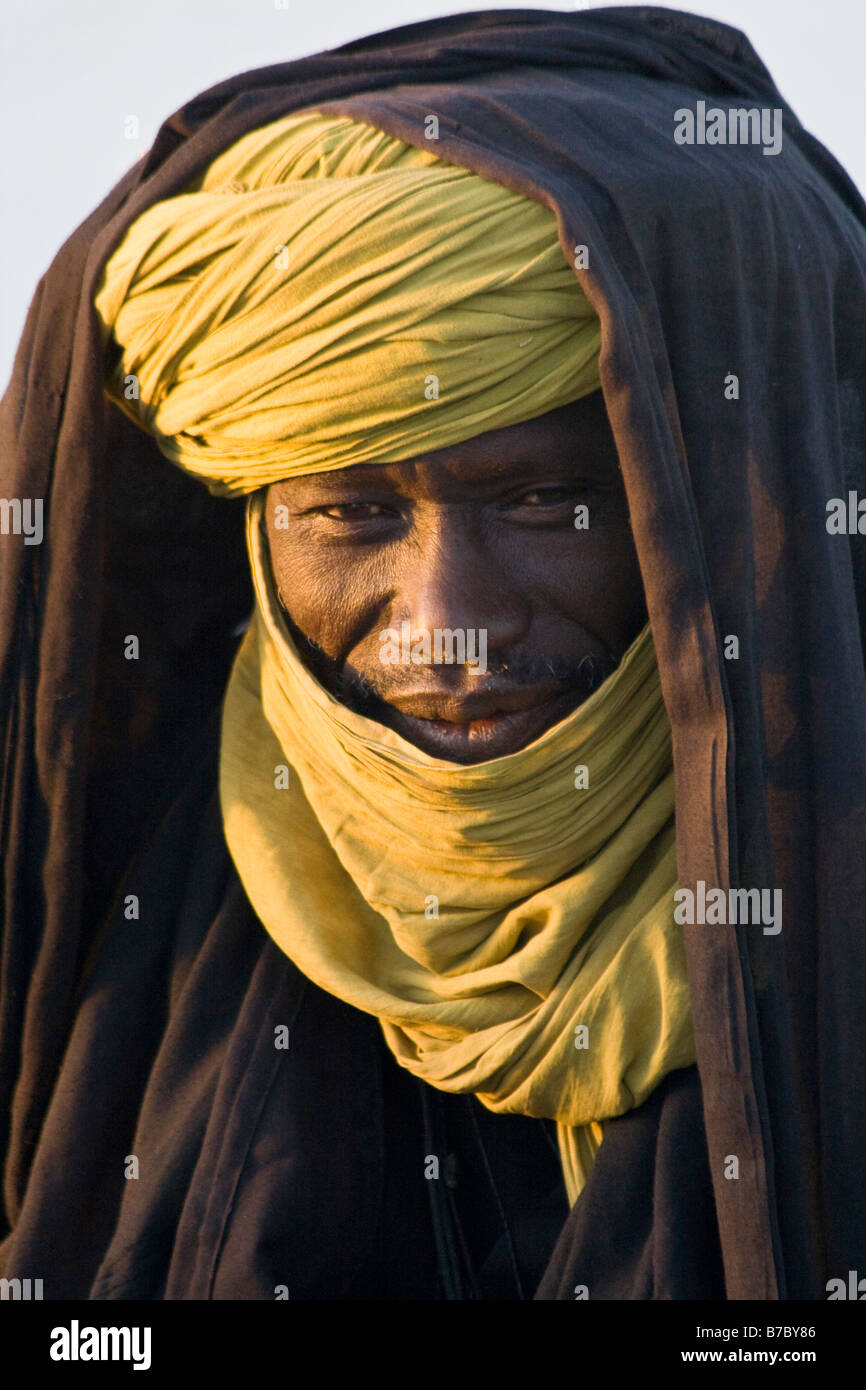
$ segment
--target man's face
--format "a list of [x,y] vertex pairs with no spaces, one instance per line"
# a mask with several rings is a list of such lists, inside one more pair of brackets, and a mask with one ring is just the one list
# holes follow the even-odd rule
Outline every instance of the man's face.
[[[647,619],[615,447],[599,392],[548,414],[398,463],[363,465],[272,484],[265,503],[273,572],[290,631],[308,668],[329,691],[353,709],[388,726],[430,755],[467,765],[517,751],[567,715],[612,671]],[[436,663],[435,632],[462,630],[477,665],[442,663],[451,638],[445,637]],[[416,659],[404,644],[400,661],[381,637],[387,628],[405,634],[408,622]],[[486,639],[486,666],[476,659]],[[421,641],[429,633],[429,656]]]

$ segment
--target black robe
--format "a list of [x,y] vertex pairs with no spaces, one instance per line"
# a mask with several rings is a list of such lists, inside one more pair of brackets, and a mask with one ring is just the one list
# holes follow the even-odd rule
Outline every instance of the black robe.
[[[664,9],[485,11],[416,24],[231,80],[195,99],[164,124],[152,149],[64,246],[36,292],[0,418],[2,496],[45,500],[44,544],[0,535],[0,663],[3,938],[0,966],[0,1148],[3,1182],[0,1276],[43,1279],[45,1298],[616,1298],[824,1298],[826,1280],[866,1266],[866,1207],[859,1176],[866,1140],[866,1064],[857,1026],[866,987],[863,935],[866,892],[866,694],[861,627],[866,625],[863,538],[827,532],[826,502],[866,486],[866,207],[839,165],[799,124],[745,38],[727,26]],[[785,921],[778,936],[751,925],[685,927],[698,1065],[671,1075],[639,1110],[604,1125],[604,1141],[584,1192],[569,1214],[547,1123],[487,1114],[474,1098],[443,1096],[398,1070],[375,1021],[318,990],[277,950],[248,905],[222,838],[216,793],[219,706],[250,598],[239,501],[214,498],[175,468],[101,395],[101,338],[91,300],[106,256],[142,208],[173,194],[242,133],[299,108],[348,113],[425,148],[425,115],[439,116],[438,154],[553,207],[565,247],[588,246],[589,266],[576,272],[602,323],[601,382],[622,468],[673,736],[679,883],[782,889]],[[783,111],[784,149],[676,144],[674,112],[699,101]],[[125,660],[124,637],[135,633],[141,656]],[[273,1046],[284,1023],[290,1047]]]

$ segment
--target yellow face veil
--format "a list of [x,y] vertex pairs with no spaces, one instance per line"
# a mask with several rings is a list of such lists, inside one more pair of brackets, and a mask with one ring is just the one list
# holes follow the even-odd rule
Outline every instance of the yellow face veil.
[[676,865],[671,737],[648,625],[605,682],[569,716],[518,752],[477,765],[457,765],[424,753],[384,726],[353,712],[326,691],[304,667],[282,616],[261,521],[265,496],[259,492],[248,507],[247,540],[256,595],[254,619],[237,656],[224,707],[219,791],[226,839],[253,908],[279,947],[320,987],[380,1019],[387,1043],[400,1065],[440,1090],[474,1093],[490,1110],[556,1119],[567,1192],[576,1200],[601,1139],[597,1122],[641,1105],[668,1072],[695,1061],[682,930],[673,920]]

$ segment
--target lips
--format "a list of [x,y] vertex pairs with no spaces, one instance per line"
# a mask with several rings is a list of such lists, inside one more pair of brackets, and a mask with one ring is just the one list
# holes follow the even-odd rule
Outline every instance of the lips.
[[399,733],[431,755],[461,763],[473,763],[500,757],[516,751],[539,736],[573,709],[579,698],[576,691],[558,686],[525,690],[489,690],[464,697],[423,693],[403,697],[390,706],[388,723]]

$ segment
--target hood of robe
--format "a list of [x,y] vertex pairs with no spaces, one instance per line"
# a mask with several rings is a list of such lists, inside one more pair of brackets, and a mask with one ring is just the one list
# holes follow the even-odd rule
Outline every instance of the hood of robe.
[[[0,691],[4,720],[1,779],[3,966],[0,982],[0,1102],[4,1224],[13,1225],[80,991],[119,877],[178,787],[188,737],[222,700],[239,632],[252,607],[240,502],[214,497],[179,471],[103,396],[100,330],[93,302],[103,265],[128,226],[146,207],[174,195],[244,133],[303,107],[361,120],[422,149],[434,113],[440,157],[546,205],[556,214],[562,248],[588,247],[574,274],[601,322],[600,380],[622,468],[673,741],[678,879],[683,888],[756,888],[782,895],[781,929],[697,923],[684,927],[706,1131],[729,1298],[812,1298],[866,1259],[866,1209],[858,1174],[866,1144],[866,1064],[857,1021],[866,989],[863,937],[866,866],[865,536],[828,530],[828,502],[866,496],[866,206],[839,164],[800,124],[745,37],[727,26],[671,10],[640,7],[565,13],[536,10],[472,12],[401,27],[310,57],[240,75],[197,97],[165,122],[153,146],[63,247],[36,291],[0,417],[0,488],[5,499],[43,500],[44,541],[0,536]],[[762,107],[780,114],[782,147],[675,140],[679,112]],[[126,660],[129,636],[138,636],[138,659]]]

